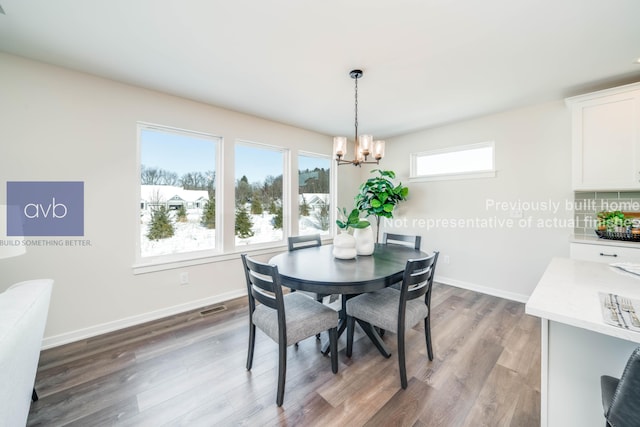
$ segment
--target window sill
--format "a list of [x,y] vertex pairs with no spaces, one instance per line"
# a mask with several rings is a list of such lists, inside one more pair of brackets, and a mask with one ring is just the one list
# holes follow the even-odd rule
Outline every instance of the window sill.
[[450,174],[435,175],[427,176],[417,176],[409,177],[409,181],[412,182],[440,181],[447,180],[473,179],[484,178],[494,178],[496,175],[496,170],[491,171],[475,172],[466,173]]
[[149,261],[142,261],[132,266],[134,275],[144,274],[173,269],[183,268],[197,265],[208,264],[232,260],[240,258],[240,254],[247,253],[254,255],[260,255],[274,253],[279,253],[287,250],[287,246],[280,245],[268,247],[257,247],[242,249],[237,249],[234,252],[220,253],[215,254],[209,253],[198,256],[191,255],[189,258],[175,259],[164,259]]

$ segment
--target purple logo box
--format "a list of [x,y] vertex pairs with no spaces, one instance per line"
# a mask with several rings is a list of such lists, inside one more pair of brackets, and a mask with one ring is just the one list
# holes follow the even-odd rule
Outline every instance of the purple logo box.
[[7,181],[7,205],[18,209],[7,209],[7,236],[84,236],[84,182],[51,182],[21,181]]

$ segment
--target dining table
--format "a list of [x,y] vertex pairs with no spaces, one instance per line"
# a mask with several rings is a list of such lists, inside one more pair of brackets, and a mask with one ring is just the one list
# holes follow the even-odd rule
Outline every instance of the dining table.
[[[277,266],[283,285],[294,290],[306,291],[322,295],[338,294],[342,296],[339,314],[338,337],[342,334],[346,327],[346,300],[363,293],[379,290],[402,281],[407,260],[428,256],[426,253],[412,247],[394,244],[375,244],[374,252],[370,255],[359,255],[352,259],[340,259],[333,256],[333,245],[322,245],[282,253],[270,258],[269,263]],[[358,321],[359,325],[381,353],[387,358],[391,355],[375,328],[366,322]],[[321,349],[325,355],[328,351],[328,344]]]

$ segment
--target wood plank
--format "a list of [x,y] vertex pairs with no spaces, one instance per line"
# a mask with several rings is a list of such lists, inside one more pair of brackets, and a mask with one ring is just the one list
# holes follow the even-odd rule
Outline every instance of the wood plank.
[[352,358],[344,355],[345,335],[339,341],[339,373],[331,373],[329,358],[319,353],[321,343],[312,338],[288,349],[286,393],[283,406],[278,408],[275,403],[277,372],[277,345],[264,334],[258,333],[253,369],[249,372],[245,368],[248,338],[248,318],[246,297],[228,301],[226,311],[205,317],[195,310],[45,351],[41,355],[36,383],[41,399],[31,405],[28,426],[159,425],[186,426],[234,425],[460,426],[464,424],[530,426],[539,425],[540,393],[540,343],[539,320],[525,315],[523,304],[436,283],[432,299],[432,337],[435,355],[434,361],[428,361],[422,324],[406,332],[408,389],[400,388],[395,334],[385,333],[384,341],[392,353],[391,359],[385,359],[357,328]]

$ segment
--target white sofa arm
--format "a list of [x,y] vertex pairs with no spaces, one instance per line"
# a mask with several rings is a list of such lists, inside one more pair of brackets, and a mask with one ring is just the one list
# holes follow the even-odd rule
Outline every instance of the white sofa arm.
[[26,424],[29,411],[45,326],[50,302],[53,280],[46,279],[21,282],[16,284],[0,294],[0,403],[0,426],[20,427]]

